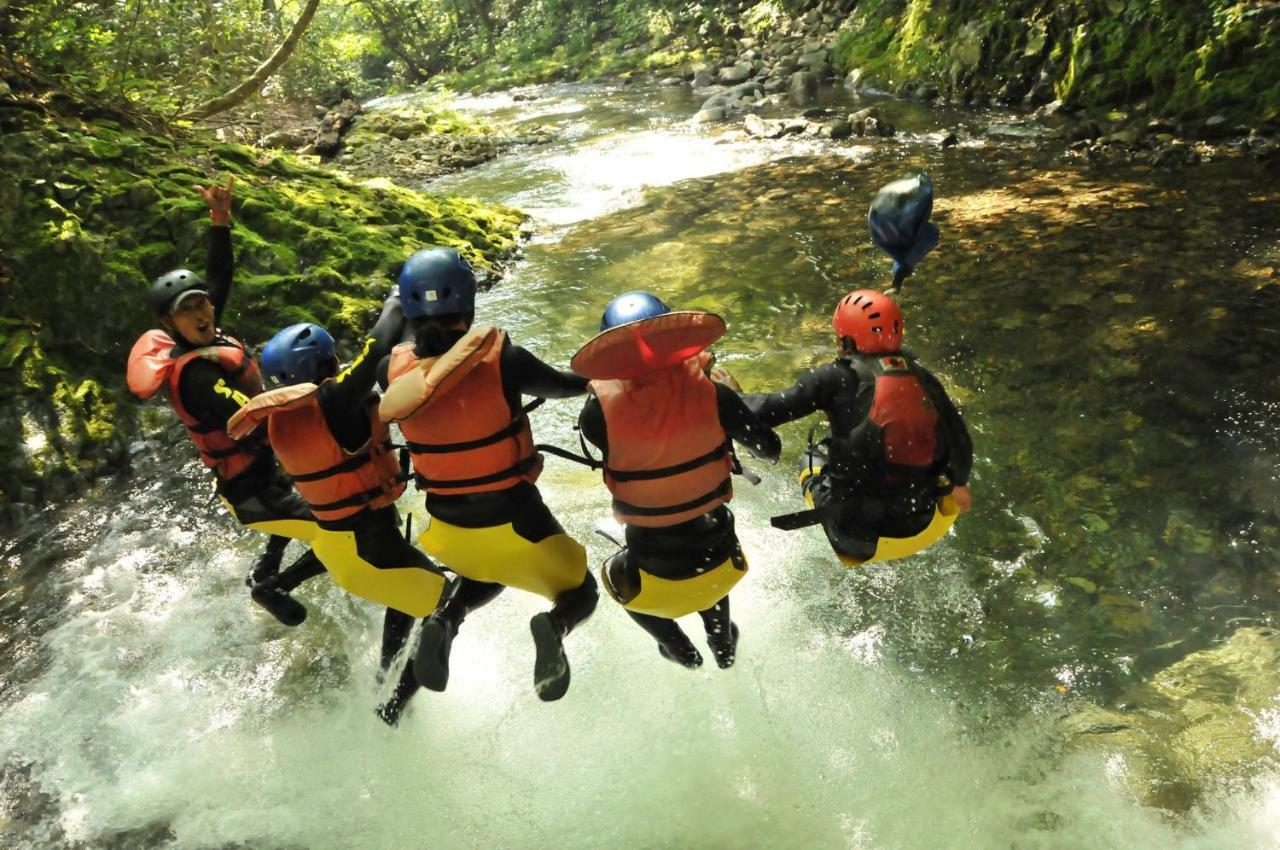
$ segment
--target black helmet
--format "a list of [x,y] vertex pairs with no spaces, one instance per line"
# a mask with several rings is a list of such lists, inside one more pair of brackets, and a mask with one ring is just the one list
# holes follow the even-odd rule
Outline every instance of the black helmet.
[[179,296],[192,292],[198,292],[207,296],[208,294],[203,281],[196,273],[186,269],[175,269],[159,277],[151,284],[148,295],[148,299],[153,312],[160,316],[170,315],[175,307]]

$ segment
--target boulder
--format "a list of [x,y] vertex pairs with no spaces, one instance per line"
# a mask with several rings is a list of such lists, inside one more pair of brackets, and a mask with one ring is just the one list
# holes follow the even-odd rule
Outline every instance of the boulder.
[[833,140],[840,140],[848,138],[853,135],[853,127],[852,123],[845,119],[838,119],[825,125],[826,135]]
[[307,133],[299,129],[283,129],[271,133],[263,137],[259,142],[260,147],[285,149],[294,150],[307,144],[310,140]]
[[704,108],[692,117],[691,122],[696,125],[719,122],[725,119],[727,112],[727,108],[719,107]]
[[790,77],[789,91],[793,100],[798,105],[803,105],[807,103],[816,95],[817,87],[817,81],[813,74],[807,71],[798,71]]
[[692,76],[691,84],[694,89],[702,89],[710,86],[714,83],[714,78],[709,70],[705,69],[701,69]]
[[748,62],[740,62],[732,66],[721,70],[717,76],[717,81],[723,84],[730,85],[734,85],[739,84],[749,79],[755,72],[754,67]]

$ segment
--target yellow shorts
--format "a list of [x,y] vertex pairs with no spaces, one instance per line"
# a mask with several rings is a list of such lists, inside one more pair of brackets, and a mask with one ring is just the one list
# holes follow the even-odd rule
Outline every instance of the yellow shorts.
[[477,581],[495,583],[527,591],[553,600],[562,592],[579,587],[585,579],[587,571],[586,549],[566,533],[553,534],[535,543],[519,535],[510,523],[480,528],[463,528],[431,516],[427,529],[417,539],[423,549],[444,566],[460,576]]
[[[669,579],[656,576],[638,567],[640,590],[633,598],[624,602],[610,581],[607,561],[601,570],[602,582],[609,594],[625,608],[638,613],[671,619],[680,617],[710,608],[726,596],[747,572],[748,566],[744,553],[727,559],[712,570],[681,579]],[[624,557],[633,557],[629,551]]]
[[[444,575],[412,562],[425,559],[417,550],[415,557],[405,556],[405,567],[377,567],[362,558],[358,552],[355,532],[319,529],[311,544],[312,549],[337,584],[349,593],[418,618],[430,615],[437,606],[446,581]],[[406,540],[403,545],[413,549]]]

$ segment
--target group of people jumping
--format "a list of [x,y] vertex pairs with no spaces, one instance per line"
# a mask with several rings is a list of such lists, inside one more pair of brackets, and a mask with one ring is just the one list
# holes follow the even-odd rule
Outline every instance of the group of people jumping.
[[[830,423],[829,436],[807,447],[800,477],[806,510],[773,519],[779,529],[821,525],[838,557],[848,566],[902,557],[935,542],[968,507],[972,445],[964,422],[936,378],[901,349],[904,320],[890,295],[862,289],[839,299],[834,316],[837,356],[780,392],[745,394],[707,349],[727,331],[723,318],[703,311],[674,311],[649,292],[628,292],[607,303],[598,333],[573,356],[570,370],[555,369],[493,327],[475,322],[476,280],[470,266],[454,248],[428,247],[409,256],[353,362],[342,367],[330,332],[313,322],[290,325],[271,337],[258,358],[220,326],[233,278],[230,179],[226,186],[199,187],[212,219],[207,274],[178,269],[153,281],[148,296],[159,326],[140,336],[128,358],[128,387],[143,399],[164,391],[215,481],[219,499],[238,522],[269,537],[246,579],[252,600],[288,627],[302,624],[308,612],[291,591],[325,571],[347,592],[385,607],[380,666],[386,676],[408,642],[415,620],[424,618],[416,644],[378,716],[393,726],[417,689],[445,690],[452,643],[467,616],[509,587],[544,596],[552,606],[532,618],[535,693],[546,702],[564,696],[571,677],[563,640],[597,607],[598,589],[583,545],[565,532],[537,489],[545,451],[600,468],[626,542],[599,571],[606,591],[656,641],[662,657],[692,669],[703,664],[702,654],[675,620],[697,612],[712,656],[721,669],[733,665],[740,630],[730,615],[729,594],[748,569],[729,508],[738,464],[734,444],[772,462],[782,453],[775,426],[822,411]],[[586,397],[579,418],[583,455],[535,443],[527,412],[543,400]],[[429,524],[413,544],[395,506],[411,480],[424,495]],[[291,538],[309,547],[295,562],[281,568]],[[904,241],[904,252],[931,237],[916,226]],[[390,424],[397,423],[404,445],[394,445]]]

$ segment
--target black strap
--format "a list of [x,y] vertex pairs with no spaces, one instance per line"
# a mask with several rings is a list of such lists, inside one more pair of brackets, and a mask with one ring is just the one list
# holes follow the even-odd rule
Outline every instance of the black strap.
[[243,453],[249,453],[240,446],[234,446],[224,450],[204,450],[200,452],[206,457],[215,460],[219,460],[234,456]]
[[699,497],[680,504],[658,507],[643,507],[624,502],[615,498],[613,502],[614,507],[620,512],[628,515],[640,517],[659,517],[677,514],[692,510],[727,494],[731,491],[732,484],[730,479],[727,479],[712,491]]
[[310,505],[313,512],[320,512],[337,510],[345,508],[365,505],[384,494],[384,488],[378,487],[334,502],[318,505],[314,504]]
[[485,447],[502,441],[519,433],[528,421],[522,415],[513,420],[504,428],[490,435],[475,440],[444,444],[430,444],[418,443],[406,440],[406,446],[413,452],[419,454],[439,454],[461,452]]
[[527,404],[523,406],[522,410],[526,415],[544,404],[548,399],[541,397],[536,397]]
[[785,531],[795,530],[822,523],[828,515],[838,508],[843,502],[833,502],[822,506],[797,512],[780,515],[771,517],[770,522],[773,527]]
[[186,428],[193,433],[198,434],[206,434],[221,431],[225,431],[225,426],[199,423],[192,425],[184,423]]
[[329,468],[309,473],[293,474],[294,482],[309,482],[321,480],[339,474],[355,470],[367,464],[370,458],[369,450],[365,450]]
[[731,443],[727,440],[709,452],[685,462],[662,468],[650,470],[620,471],[606,467],[607,473],[617,482],[653,480],[670,477],[691,471],[721,458],[731,450]]
[[429,479],[420,475],[415,476],[417,486],[421,489],[429,488],[440,489],[457,489],[484,485],[498,482],[510,477],[520,475],[527,471],[536,464],[538,457],[537,453],[501,471],[486,475],[467,479],[455,479],[447,480]]
[[603,463],[595,458],[589,456],[577,454],[550,444],[537,444],[535,448],[539,451],[581,464],[592,469],[599,469],[603,468]]

